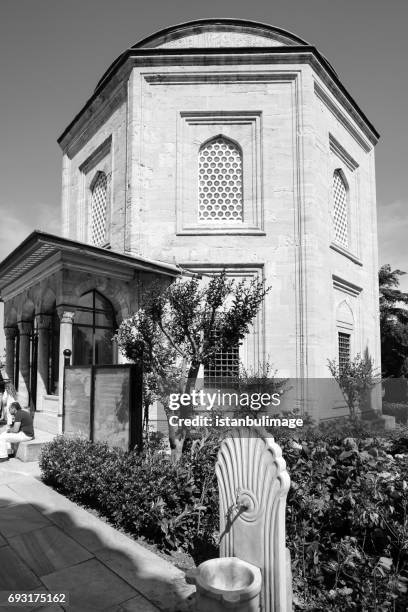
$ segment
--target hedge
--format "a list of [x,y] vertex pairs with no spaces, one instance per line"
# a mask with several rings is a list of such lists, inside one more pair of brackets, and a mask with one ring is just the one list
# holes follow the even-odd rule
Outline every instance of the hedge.
[[[342,437],[335,433],[297,441],[287,438],[278,439],[292,480],[287,503],[287,544],[291,552],[295,610],[316,610],[343,611],[347,610],[407,612],[408,606],[408,447],[407,438]],[[44,481],[74,500],[95,508],[115,525],[158,545],[163,550],[183,549],[193,555],[197,563],[217,555],[218,530],[218,493],[214,467],[219,441],[211,437],[196,441],[178,464],[174,464],[156,448],[150,448],[142,455],[109,448],[104,444],[59,437],[45,447],[40,462]]]

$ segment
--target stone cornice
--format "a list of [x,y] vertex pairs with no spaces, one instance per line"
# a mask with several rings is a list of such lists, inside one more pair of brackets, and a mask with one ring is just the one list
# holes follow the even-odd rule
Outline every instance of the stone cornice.
[[340,254],[354,262],[356,264],[360,266],[364,265],[363,264],[359,257],[358,257],[340,245],[334,242],[330,244],[330,248]]
[[353,171],[357,169],[359,165],[344,148],[335,138],[332,134],[329,134],[329,139],[330,147],[331,151],[337,155],[349,169]]
[[61,148],[66,151],[72,141],[87,125],[94,115],[101,120],[106,110],[113,102],[112,96],[115,90],[121,92],[120,96],[122,100],[132,68],[136,67],[192,65],[198,66],[223,65],[252,65],[269,64],[275,66],[282,64],[309,64],[330,90],[340,104],[352,117],[372,144],[376,144],[379,134],[372,125],[342,84],[332,66],[315,47],[307,45],[297,45],[299,46],[228,48],[184,49],[165,49],[161,48],[145,49],[128,49],[112,65],[101,79],[94,93],[81,110],[58,139]]
[[362,291],[362,287],[356,285],[334,274],[332,275],[333,283],[333,288],[337,289],[354,297],[357,297]]

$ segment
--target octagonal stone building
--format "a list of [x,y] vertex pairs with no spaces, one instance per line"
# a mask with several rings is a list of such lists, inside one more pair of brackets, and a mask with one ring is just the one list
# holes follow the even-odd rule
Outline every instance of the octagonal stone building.
[[[64,349],[73,347],[74,361],[117,361],[116,348],[97,352],[97,329],[88,340],[93,350],[80,350],[78,328],[84,308],[105,310],[113,328],[136,308],[141,290],[155,276],[171,281],[182,270],[207,276],[225,268],[232,278],[262,278],[272,287],[248,337],[239,349],[242,362],[256,370],[265,361],[271,362],[281,376],[308,380],[328,377],[327,358],[343,360],[367,349],[378,367],[380,363],[377,267],[377,235],[374,151],[379,135],[343,85],[331,64],[316,48],[291,33],[269,25],[233,19],[207,19],[178,25],[158,32],[127,49],[104,73],[91,97],[58,139],[63,152],[62,239],[35,232],[0,265],[0,287],[5,306],[5,326],[8,339],[8,364],[26,397],[33,396],[39,413],[59,397],[58,383],[49,388],[44,380]],[[344,408],[312,401],[305,394],[308,411],[316,418],[329,418],[344,413]],[[40,339],[35,372],[25,336],[45,328],[47,337],[55,336],[55,346]],[[237,357],[230,353],[219,356],[215,377]],[[16,336],[20,335],[19,364],[15,354]],[[33,265],[42,272],[33,275]]]

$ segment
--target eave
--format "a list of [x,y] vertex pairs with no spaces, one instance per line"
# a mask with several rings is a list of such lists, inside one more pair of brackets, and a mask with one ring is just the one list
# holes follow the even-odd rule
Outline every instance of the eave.
[[122,274],[130,278],[134,278],[136,272],[154,273],[158,275],[175,278],[183,273],[182,269],[175,265],[139,257],[124,254],[35,230],[15,249],[0,264],[0,294],[3,299],[9,288],[23,278],[34,278],[44,273],[48,274],[61,267],[105,273],[111,270],[113,274]]
[[116,87],[123,79],[127,79],[133,67],[140,66],[177,65],[181,63],[185,65],[213,65],[232,64],[247,58],[250,63],[308,63],[330,81],[333,90],[337,89],[348,105],[352,113],[371,143],[375,145],[380,136],[375,128],[340,81],[336,72],[328,61],[313,45],[297,45],[295,46],[266,47],[190,48],[165,49],[161,48],[143,49],[128,49],[113,63],[101,78],[93,94],[57,140],[63,150],[66,147],[74,128],[81,129],[81,120],[97,99],[104,94],[107,98],[105,89],[108,85]]

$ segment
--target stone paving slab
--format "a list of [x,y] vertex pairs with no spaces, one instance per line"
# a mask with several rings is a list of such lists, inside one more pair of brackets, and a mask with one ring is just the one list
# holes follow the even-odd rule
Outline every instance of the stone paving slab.
[[111,548],[106,548],[95,552],[95,556],[102,561],[108,567],[131,584],[145,597],[164,612],[171,612],[177,608],[177,612],[186,612],[192,609],[191,595],[195,592],[195,587],[186,583],[182,572],[161,558],[142,547],[136,548],[131,545],[121,546],[120,550],[115,550]]
[[117,608],[112,608],[112,612],[160,612],[160,609],[155,606],[142,596],[138,594],[137,596],[121,604]]
[[[0,485],[12,483],[16,482],[17,480],[26,478],[26,475],[17,471],[15,472],[8,472],[4,469],[0,469]],[[5,462],[0,464],[0,466],[4,466],[6,464],[11,463],[9,462]]]
[[4,591],[11,590],[31,590],[38,586],[38,587],[43,586],[37,576],[25,564],[11,547],[7,546],[2,546],[0,549],[0,590]]
[[20,503],[24,503],[24,499],[8,486],[5,483],[0,486],[0,508],[6,506],[14,505]]
[[14,492],[24,497],[27,502],[37,509],[51,521],[90,551],[94,552],[107,546],[116,546],[119,540],[129,541],[138,546],[136,543],[96,517],[41,482],[35,481],[22,481],[18,480],[10,485]]
[[52,591],[69,593],[69,605],[64,607],[68,610],[81,610],[85,612],[89,610],[107,610],[133,597],[137,594],[132,587],[112,572],[96,559],[91,559],[80,564],[57,571],[41,578],[48,589]]
[[23,533],[27,532],[50,525],[50,521],[33,507],[26,503],[0,508],[0,534],[7,538]]
[[9,544],[32,570],[38,575],[48,574],[60,569],[71,566],[91,558],[92,554],[68,536],[57,527],[51,524],[50,526],[9,538]]
[[[192,596],[196,588],[186,584],[183,572],[58,493],[38,480],[38,467],[21,463],[23,469],[16,467],[11,461],[0,464],[0,576],[0,590],[14,586],[14,590],[31,590],[38,592],[49,590],[70,592],[71,604],[60,606],[53,604],[37,604],[25,609],[54,611],[61,610],[84,612],[94,610],[98,612],[189,612],[193,610]],[[8,608],[1,607],[0,612]]]

